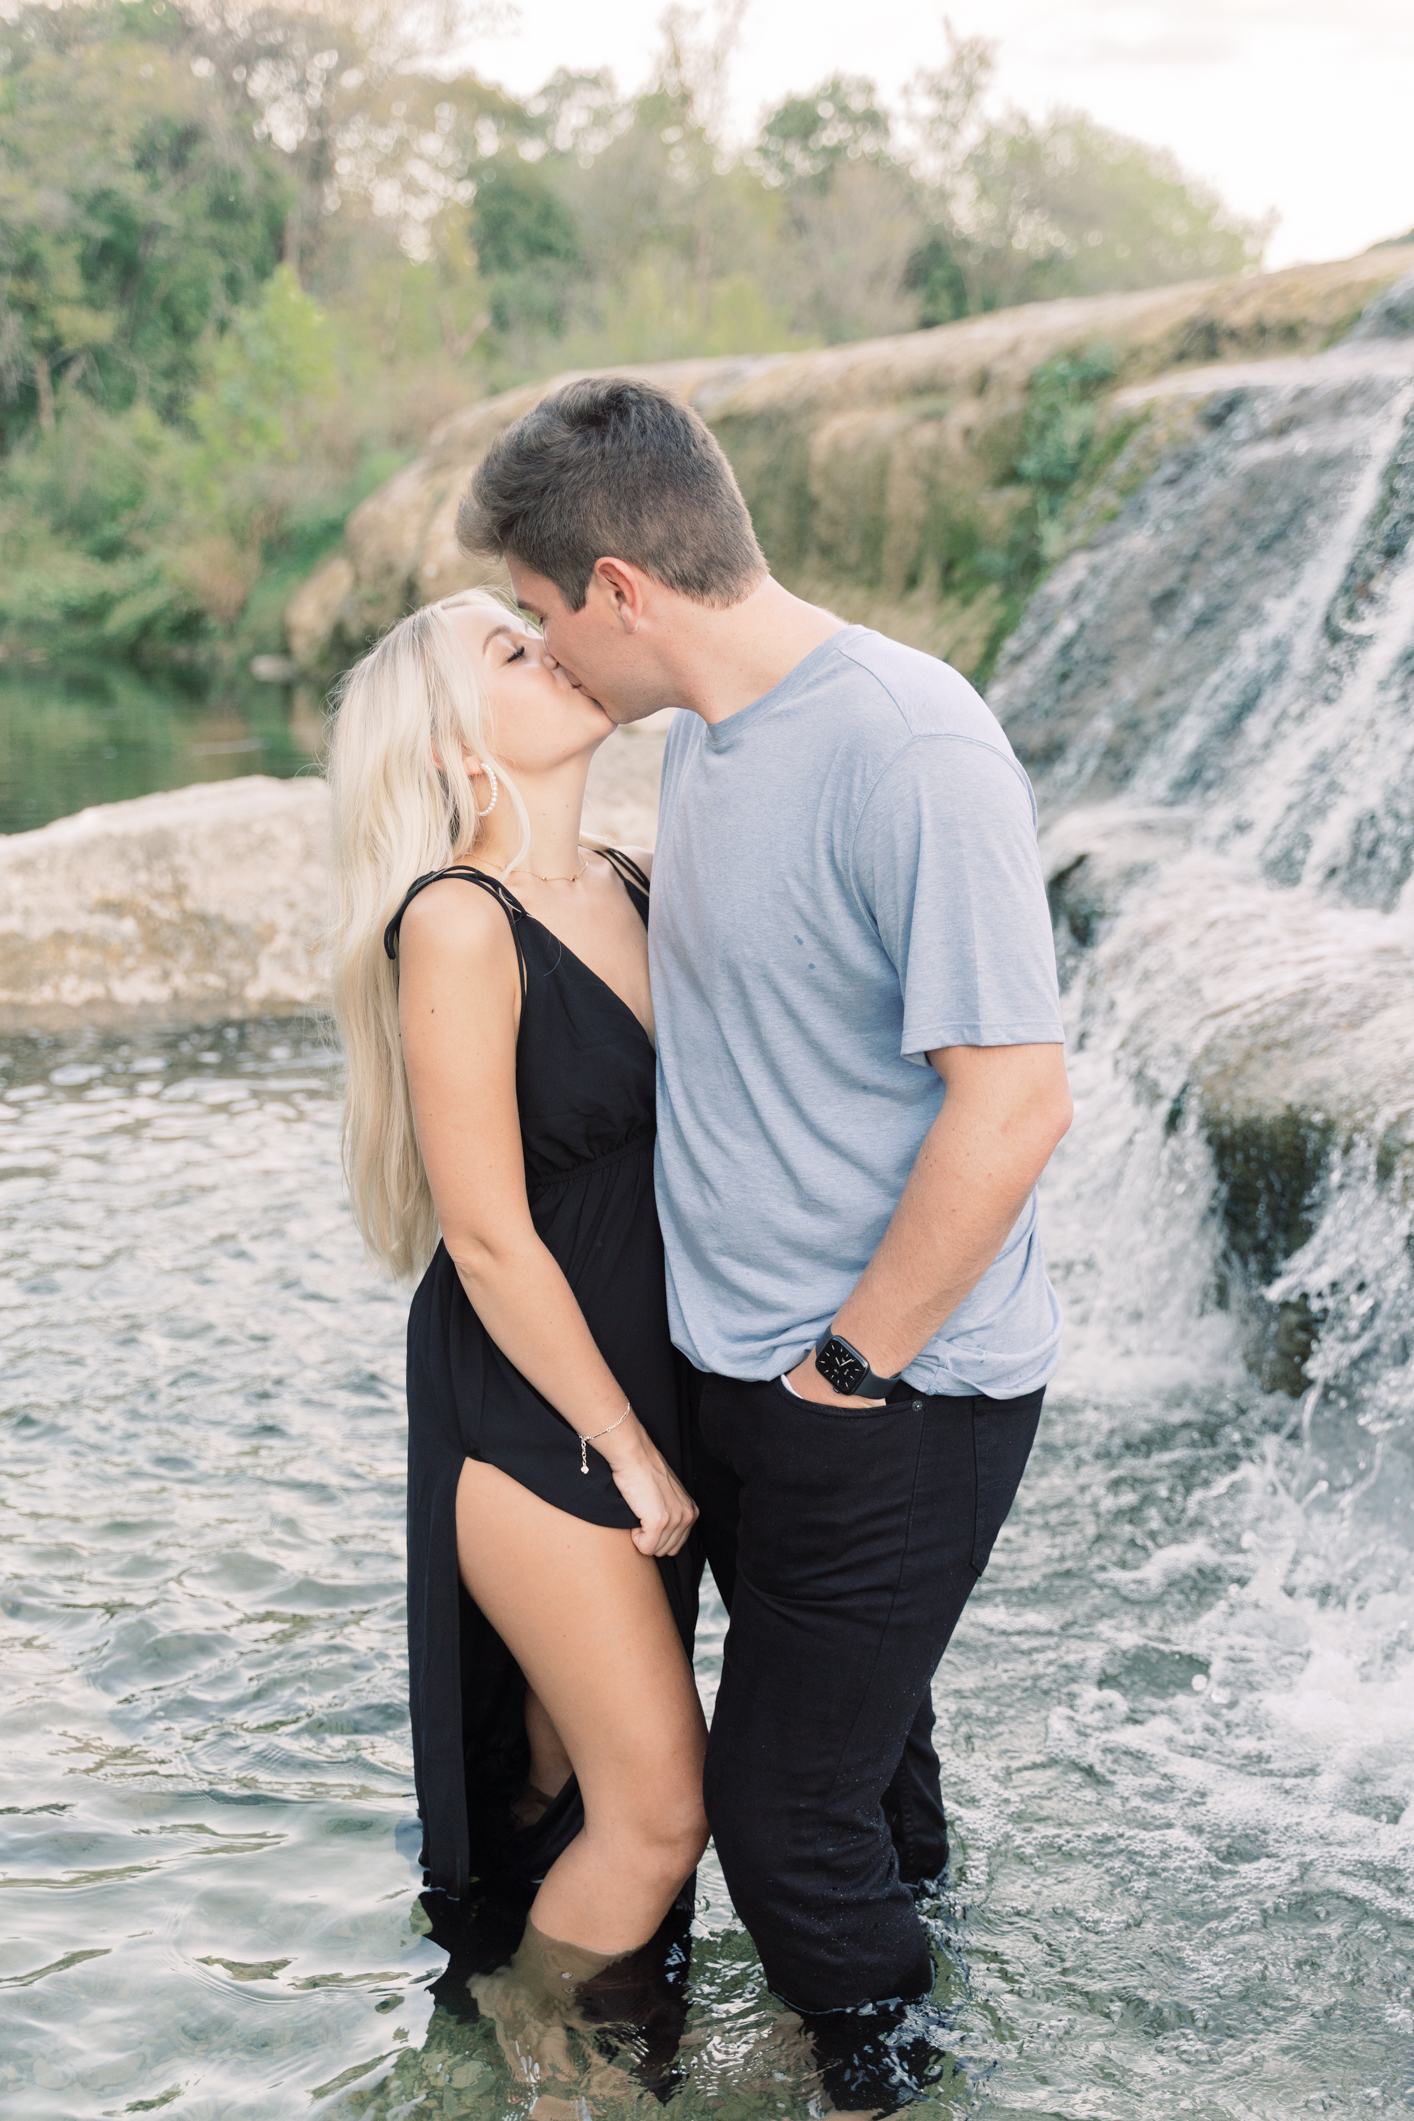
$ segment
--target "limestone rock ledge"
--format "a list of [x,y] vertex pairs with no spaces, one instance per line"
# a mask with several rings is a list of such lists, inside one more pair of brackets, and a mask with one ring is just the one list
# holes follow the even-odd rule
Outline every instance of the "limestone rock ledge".
[[1042,847],[1063,982],[1086,978],[1085,1027],[1088,1038],[1113,1036],[1122,1074],[1175,1115],[1192,1106],[1205,1133],[1267,1122],[1288,1111],[1304,1115],[1339,1144],[1370,1135],[1400,1147],[1403,1181],[1414,1192],[1414,1096],[1414,914],[1387,916],[1326,901],[1307,891],[1275,891],[1245,873],[1239,863],[1191,841],[1197,821],[1194,812],[1130,809],[1117,803],[1070,811],[1046,831]]
[[1394,1221],[1407,1229],[1414,1185],[1414,911],[1392,916],[1323,900],[1308,891],[1269,889],[1214,849],[1192,844],[1202,829],[1198,812],[1131,808],[1115,802],[1069,812],[1046,831],[1043,850],[1061,968],[1079,1024],[1075,1047],[1099,1049],[1146,1104],[1162,1113],[1165,1137],[1191,1130],[1209,1153],[1220,1246],[1221,1304],[1244,1319],[1247,1364],[1266,1389],[1299,1397],[1308,1389],[1325,1309],[1290,1278],[1344,1168],[1370,1170]]
[[[789,354],[701,358],[619,370],[656,381],[695,407],[713,429],[733,464],[773,569],[793,589],[971,670],[999,620],[999,594],[950,587],[958,557],[980,545],[1003,547],[1027,497],[1011,476],[1030,378],[1047,359],[1102,341],[1114,351],[1120,387],[1213,362],[1259,361],[1315,351],[1342,337],[1370,302],[1409,268],[1409,249],[1393,248],[1342,261],[1137,292],[1039,302],[897,337]],[[420,456],[367,498],[348,520],[343,545],[297,590],[284,615],[291,655],[312,676],[341,669],[401,613],[486,579],[487,566],[461,553],[453,535],[457,504],[495,436],[570,375],[565,373],[470,405],[444,421]]]
[[0,1032],[57,1031],[73,1026],[229,1020],[326,1006],[323,940],[329,913],[328,794],[321,780],[251,776],[95,807],[36,830],[0,839]]

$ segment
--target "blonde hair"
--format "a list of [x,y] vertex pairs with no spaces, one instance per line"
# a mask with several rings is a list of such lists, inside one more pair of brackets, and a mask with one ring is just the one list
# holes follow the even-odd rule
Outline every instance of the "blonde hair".
[[346,1061],[343,1163],[353,1213],[370,1255],[399,1278],[419,1274],[435,1250],[439,1235],[435,1208],[418,1144],[400,1037],[397,966],[384,951],[384,932],[414,880],[470,854],[483,830],[469,780],[458,768],[463,746],[496,768],[501,799],[517,812],[522,839],[510,868],[528,853],[531,832],[523,799],[497,762],[492,722],[476,664],[447,622],[446,610],[466,606],[504,612],[504,604],[488,591],[469,591],[421,609],[397,623],[342,680],[325,768],[331,791],[336,908],[332,934],[333,1001]]

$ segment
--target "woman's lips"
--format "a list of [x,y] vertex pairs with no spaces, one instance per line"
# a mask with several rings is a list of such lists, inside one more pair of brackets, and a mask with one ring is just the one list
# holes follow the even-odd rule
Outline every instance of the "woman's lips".
[[592,695],[588,694],[581,681],[573,677],[561,667],[562,672],[572,689],[582,692],[586,698],[602,712],[606,712],[601,702]]

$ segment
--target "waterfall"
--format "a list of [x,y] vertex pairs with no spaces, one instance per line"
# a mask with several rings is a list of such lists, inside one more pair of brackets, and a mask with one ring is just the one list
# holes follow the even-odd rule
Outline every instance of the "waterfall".
[[1289,1477],[1365,1554],[1387,1535],[1407,1547],[1414,1508],[1414,473],[1414,275],[1376,304],[1352,339],[1322,355],[1183,374],[1129,393],[1134,412],[1171,420],[1176,438],[1163,462],[1041,589],[1009,648],[992,700],[1038,787],[1079,1114],[1047,1184],[1050,1246],[1071,1314],[1071,1375],[1111,1387],[1127,1376],[1160,1384],[1249,1374],[1251,1387],[1287,1397],[1271,1416],[1299,1453]]

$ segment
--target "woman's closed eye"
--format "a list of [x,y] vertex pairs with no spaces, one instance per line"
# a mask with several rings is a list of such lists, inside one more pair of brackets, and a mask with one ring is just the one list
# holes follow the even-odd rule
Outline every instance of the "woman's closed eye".
[[525,657],[526,653],[526,648],[523,642],[506,658],[506,666]]

